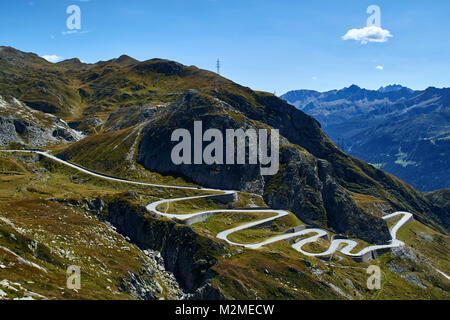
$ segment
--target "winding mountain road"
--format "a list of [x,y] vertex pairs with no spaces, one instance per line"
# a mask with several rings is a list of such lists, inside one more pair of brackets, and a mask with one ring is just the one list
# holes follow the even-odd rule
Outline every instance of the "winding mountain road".
[[194,221],[203,221],[215,214],[224,213],[274,213],[274,216],[254,222],[246,223],[236,227],[223,231],[216,235],[217,238],[223,240],[231,245],[254,249],[283,240],[298,238],[309,236],[294,243],[292,246],[295,250],[307,256],[314,257],[329,257],[338,251],[358,261],[369,261],[378,256],[378,253],[393,248],[404,246],[403,242],[397,239],[397,233],[399,229],[408,223],[413,220],[413,214],[406,212],[397,212],[384,216],[383,219],[387,221],[399,219],[391,228],[390,232],[392,239],[387,245],[377,245],[369,246],[356,253],[351,252],[359,245],[356,241],[345,239],[332,239],[329,248],[325,252],[319,253],[311,253],[302,249],[305,245],[315,242],[321,238],[329,239],[330,235],[327,231],[316,228],[307,228],[303,230],[273,237],[259,243],[253,244],[248,244],[236,243],[229,240],[228,236],[236,232],[247,229],[257,227],[291,214],[287,211],[270,209],[225,209],[204,211],[188,214],[171,214],[159,211],[158,207],[165,204],[169,205],[174,202],[204,198],[210,198],[219,195],[230,195],[237,194],[237,191],[169,185],[164,185],[140,182],[108,176],[86,169],[58,158],[46,152],[31,150],[0,150],[0,152],[17,153],[27,153],[38,154],[45,157],[89,175],[107,180],[137,185],[163,188],[178,189],[208,192],[214,192],[215,194],[199,196],[160,200],[148,205],[146,209],[161,216],[187,222],[191,219],[198,218]]

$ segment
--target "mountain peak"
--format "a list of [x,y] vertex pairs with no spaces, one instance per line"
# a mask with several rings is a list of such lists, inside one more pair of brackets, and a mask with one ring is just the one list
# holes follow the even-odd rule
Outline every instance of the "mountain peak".
[[139,61],[127,55],[121,55],[120,57],[115,60],[115,62],[123,66],[127,66],[139,63]]
[[16,54],[20,52],[20,51],[8,46],[0,46],[0,52],[2,52],[4,54],[8,54],[8,53],[12,54]]
[[353,92],[361,90],[361,87],[357,86],[359,85],[354,84],[353,83],[350,87],[343,89],[347,91],[351,91]]
[[393,92],[397,91],[404,90],[404,89],[410,92],[413,92],[413,90],[411,89],[398,84],[392,84],[394,85],[389,85],[384,87],[380,87],[378,90],[378,92],[384,93]]
[[60,65],[75,65],[84,64],[77,58],[71,58],[73,59],[68,59],[61,61],[56,64]]
[[24,52],[8,46],[0,46],[0,59],[4,59],[10,63],[14,65],[24,65],[28,63],[38,63],[36,64],[44,63],[48,64],[48,61],[34,53]]
[[0,54],[4,55],[19,56],[30,55],[37,56],[36,54],[32,53],[26,53],[12,47],[6,46],[0,46]]

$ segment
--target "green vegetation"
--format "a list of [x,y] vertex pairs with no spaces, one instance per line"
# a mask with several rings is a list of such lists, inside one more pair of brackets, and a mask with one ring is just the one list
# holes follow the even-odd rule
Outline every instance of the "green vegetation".
[[[368,263],[358,263],[338,252],[328,261],[303,256],[292,248],[293,239],[275,243],[257,250],[250,250],[229,246],[215,237],[219,232],[250,222],[272,217],[274,213],[251,212],[222,213],[189,227],[168,219],[155,217],[141,206],[157,200],[206,194],[201,191],[148,187],[96,178],[39,156],[28,154],[0,154],[0,218],[0,246],[9,248],[14,254],[0,248],[1,276],[50,299],[130,299],[131,295],[120,290],[123,280],[130,277],[130,272],[142,275],[146,260],[144,253],[90,213],[84,200],[101,198],[118,206],[122,215],[135,210],[146,227],[140,230],[142,237],[163,242],[173,235],[173,252],[193,253],[179,246],[187,241],[190,250],[196,250],[192,259],[195,274],[211,275],[211,285],[227,298],[246,299],[449,299],[449,285],[431,266],[449,274],[449,239],[433,212],[434,206],[430,200],[402,181],[342,152],[324,134],[316,122],[271,94],[253,91],[222,78],[214,73],[160,59],[138,62],[128,58],[88,65],[75,60],[51,65],[35,55],[23,54],[6,47],[0,54],[9,54],[13,59],[0,59],[0,88],[4,95],[12,95],[36,109],[55,114],[72,123],[81,122],[80,127],[95,134],[69,146],[53,146],[52,151],[76,164],[101,173],[146,182],[168,185],[194,185],[177,176],[164,176],[146,170],[136,162],[139,146],[151,122],[153,109],[170,109],[160,120],[161,128],[175,127],[192,118],[193,105],[182,106],[189,112],[180,114],[178,119],[170,115],[178,105],[172,105],[187,89],[197,89],[204,118],[214,118],[222,124],[224,119],[238,125],[280,129],[282,136],[281,154],[288,160],[281,164],[278,174],[265,182],[264,197],[268,203],[281,208],[299,194],[305,197],[296,213],[299,217],[307,210],[313,220],[325,227],[333,220],[327,215],[322,188],[328,178],[350,195],[348,202],[352,202],[365,213],[379,217],[394,210],[410,210],[418,220],[399,231],[399,238],[406,242],[419,259],[412,263],[399,254],[387,253],[371,263],[381,266],[385,280],[381,291],[373,292],[366,289]],[[229,236],[231,241],[253,243],[281,234],[303,223],[292,214],[260,228],[239,231]],[[197,199],[192,201],[180,201],[162,209],[174,214],[229,208],[207,199]],[[78,292],[64,290],[68,263],[81,265],[84,288]],[[267,206],[262,197],[240,192],[238,201],[230,207],[237,208]],[[321,240],[303,247],[310,252],[324,252],[329,246],[329,241]],[[156,272],[153,278],[160,281],[164,290],[157,298],[173,298],[177,295],[170,293],[162,273]],[[104,124],[94,128],[82,122],[94,117],[101,119]],[[27,293],[23,290],[18,293],[8,292],[13,297],[22,297]],[[369,244],[359,240],[358,251]],[[100,215],[105,219],[110,213],[109,208]],[[36,265],[21,263],[17,256]],[[161,143],[157,134],[154,141]]]
[[295,216],[296,215],[291,214],[289,215],[273,221],[268,226],[258,227],[251,229],[247,229],[236,232],[230,235],[228,238],[230,240],[237,243],[248,244],[252,244],[261,242],[271,238],[282,234],[286,232],[290,229],[304,224]]
[[243,224],[269,218],[275,215],[275,213],[247,212],[243,212],[241,213],[221,213],[213,216],[205,221],[205,222],[194,224],[193,227],[196,231],[201,232],[207,231],[207,233],[214,236],[221,232],[238,226]]
[[[70,205],[52,201],[34,200],[19,200],[15,201],[0,202],[0,218],[8,220],[8,224],[0,219],[0,264],[6,266],[1,272],[1,279],[7,279],[11,283],[19,283],[24,289],[17,292],[5,290],[11,298],[29,296],[30,292],[40,294],[34,299],[134,299],[134,297],[122,290],[122,280],[129,277],[129,271],[140,275],[146,266],[147,260],[141,251],[131,245],[123,238],[92,217],[81,209]],[[71,264],[81,267],[81,276],[82,286],[80,291],[66,290],[67,275],[66,270]],[[17,256],[26,261],[36,265],[27,264],[18,260]],[[7,247],[10,251],[1,249]]]
[[108,175],[116,176],[121,178],[144,182],[159,184],[176,185],[195,185],[188,183],[181,179],[149,172],[134,161],[137,154],[137,146],[139,145],[140,133],[139,127],[134,127],[109,133],[92,136],[71,145],[63,149],[60,148],[55,150],[63,157],[74,163],[91,170]]
[[450,274],[450,237],[442,234],[416,221],[413,222],[400,229],[398,233],[398,239],[405,242],[413,249],[429,259],[431,264],[447,274]]
[[214,209],[227,209],[228,207],[219,203],[213,201],[213,200],[206,198],[200,198],[198,199],[186,200],[174,202],[169,203],[160,205],[157,209],[162,212],[170,214],[190,214]]
[[82,173],[77,170],[55,162],[46,158],[38,160],[37,156],[28,154],[21,154],[16,156],[7,154],[2,156],[5,161],[10,163],[15,168],[20,168],[23,173],[19,175],[14,175],[9,171],[0,174],[0,200],[29,199],[43,199],[54,198],[63,200],[68,199],[82,200],[87,198],[93,199],[102,195],[117,194],[129,191],[133,191],[140,195],[142,200],[142,205],[163,198],[190,196],[201,194],[196,191],[151,187],[111,181],[95,177]]
[[412,161],[405,161],[405,160],[408,156],[408,154],[401,151],[401,149],[400,149],[398,154],[396,155],[397,159],[395,162],[395,163],[404,167],[405,169],[407,166],[411,166],[416,164],[416,162]]
[[[37,264],[51,273],[51,278],[42,275],[39,269],[25,265],[2,270],[2,275],[11,281],[19,283],[28,290],[49,298],[66,299],[123,299],[134,298],[117,289],[130,270],[138,274],[143,262],[142,253],[89,215],[80,206],[69,204],[74,200],[79,201],[88,196],[107,195],[104,201],[112,201],[121,193],[132,190],[138,194],[137,205],[161,198],[178,197],[197,193],[184,191],[142,187],[94,178],[46,159],[36,162],[35,155],[1,155],[2,178],[9,177],[9,181],[0,183],[3,199],[0,203],[0,215],[10,220],[19,230],[28,230],[23,235],[0,220],[0,245],[8,248],[26,260]],[[228,298],[241,299],[345,299],[350,297],[357,299],[420,299],[424,298],[443,299],[448,298],[448,288],[440,276],[420,262],[413,271],[427,288],[425,291],[389,270],[392,260],[406,268],[403,262],[391,254],[386,254],[370,264],[380,264],[384,276],[383,289],[379,292],[369,291],[366,287],[367,276],[365,270],[369,264],[358,263],[338,253],[329,261],[305,257],[291,248],[291,241],[283,241],[255,250],[250,250],[227,246],[214,249],[210,241],[217,242],[215,235],[224,230],[246,223],[270,217],[267,213],[245,213],[239,214],[221,213],[191,227],[204,238],[197,239],[202,248],[195,259],[202,261],[218,260],[212,268],[217,274],[212,280],[212,285]],[[449,238],[416,221],[398,232],[400,239],[412,246],[414,251],[428,258],[436,268],[449,274]],[[247,243],[262,240],[281,233],[301,223],[293,214],[258,229],[244,230],[229,236],[231,241]],[[66,278],[67,256],[71,264],[82,265],[83,289],[78,292],[63,290]],[[202,209],[218,209],[221,205],[208,201],[177,203],[179,210],[195,205]],[[328,247],[330,242],[320,241],[303,247],[310,252],[324,252]],[[17,263],[17,258],[4,250],[0,250],[0,264]],[[239,206],[261,201],[248,194],[240,194]],[[35,253],[28,246],[32,240],[39,240]],[[431,242],[424,240],[421,231],[434,238]],[[359,241],[358,251],[368,244]],[[62,201],[48,201],[50,195]],[[16,294],[18,298],[27,294],[21,291]],[[18,177],[10,172],[20,173]],[[336,291],[331,285],[342,291]]]
[[238,200],[232,204],[226,205],[220,203],[211,199],[207,198],[199,198],[195,199],[178,201],[164,204],[160,205],[157,209],[162,212],[170,214],[189,214],[211,210],[226,209],[232,209],[245,208],[253,206],[262,207],[266,207],[266,206],[262,197],[252,194],[242,192],[238,192]]
[[377,163],[375,164],[371,163],[369,164],[378,169],[382,169],[385,164],[383,163]]

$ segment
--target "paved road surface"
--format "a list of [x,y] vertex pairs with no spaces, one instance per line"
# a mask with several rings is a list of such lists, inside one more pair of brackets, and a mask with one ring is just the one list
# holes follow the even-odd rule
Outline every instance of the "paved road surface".
[[140,182],[133,181],[109,176],[98,173],[60,159],[46,152],[41,151],[21,150],[1,150],[5,152],[13,153],[17,152],[38,154],[75,169],[86,174],[107,180],[138,185],[164,188],[190,190],[214,193],[210,195],[161,200],[148,205],[146,209],[159,215],[184,221],[194,218],[199,218],[199,220],[204,220],[213,215],[221,213],[274,213],[273,217],[245,224],[220,232],[216,237],[227,242],[231,245],[240,246],[252,249],[257,249],[269,244],[284,240],[304,237],[309,236],[293,244],[292,247],[299,252],[307,256],[316,257],[327,257],[332,255],[338,251],[353,258],[368,259],[375,257],[378,251],[404,246],[404,243],[396,238],[398,230],[413,219],[413,214],[406,212],[396,212],[383,217],[386,221],[399,219],[390,230],[392,240],[387,244],[370,246],[363,249],[356,253],[351,252],[359,244],[355,241],[347,239],[338,239],[332,240],[329,248],[325,252],[319,253],[311,253],[301,249],[307,244],[315,242],[321,238],[329,239],[330,235],[327,231],[316,228],[311,228],[291,233],[276,236],[256,244],[245,244],[232,242],[228,238],[229,235],[238,231],[256,227],[286,216],[291,213],[283,210],[265,209],[250,209],[240,210],[230,209],[212,210],[187,214],[170,214],[166,212],[162,212],[157,209],[160,205],[168,205],[173,202],[204,198],[212,197],[218,194],[229,195],[237,193],[237,191],[169,185],[164,185]]

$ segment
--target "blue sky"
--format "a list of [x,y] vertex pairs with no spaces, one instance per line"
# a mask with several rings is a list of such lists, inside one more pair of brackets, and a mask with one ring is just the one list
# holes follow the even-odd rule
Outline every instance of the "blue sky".
[[[77,57],[86,62],[106,60],[126,54],[141,60],[159,57],[214,71],[217,58],[222,61],[222,75],[236,82],[254,89],[275,92],[279,95],[294,89],[330,90],[356,84],[366,88],[375,89],[388,84],[399,83],[419,90],[429,86],[449,87],[450,61],[450,0],[418,1],[388,0],[296,1],[278,0],[127,0],[15,0],[2,3],[0,14],[0,44],[41,55],[54,55],[66,59]],[[370,42],[365,45],[358,41],[341,39],[351,28],[365,28],[368,16],[366,8],[374,4],[381,8],[381,27],[394,35],[383,43]],[[66,8],[71,5],[78,5],[81,10],[81,31],[68,35]]]

